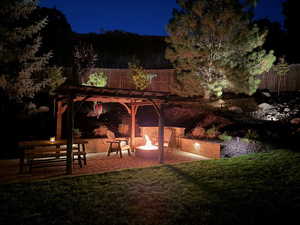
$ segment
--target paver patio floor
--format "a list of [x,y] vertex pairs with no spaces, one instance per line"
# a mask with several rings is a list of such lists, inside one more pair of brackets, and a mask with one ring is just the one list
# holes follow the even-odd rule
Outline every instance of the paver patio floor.
[[[74,162],[73,171],[73,176],[88,174],[94,174],[118,170],[133,168],[141,168],[159,165],[158,160],[143,159],[133,155],[129,156],[125,153],[123,154],[123,158],[121,158],[117,155],[113,154],[108,157],[107,158],[106,153],[91,153],[87,155],[87,165],[82,168],[80,168],[78,164]],[[54,178],[66,177],[71,175],[66,175],[66,166],[58,166],[42,168],[34,168],[31,173],[19,173],[19,160],[0,160],[0,183],[15,182],[28,182],[36,180]],[[180,151],[174,152],[166,152],[164,164],[171,164],[187,162],[199,160],[206,160],[207,158],[192,154]]]

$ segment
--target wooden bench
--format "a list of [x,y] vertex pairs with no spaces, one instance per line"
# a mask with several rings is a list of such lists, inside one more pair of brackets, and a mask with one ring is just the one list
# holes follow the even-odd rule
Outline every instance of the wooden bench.
[[[33,168],[49,167],[54,166],[66,166],[67,156],[67,148],[43,147],[36,147],[38,148],[30,149],[25,149],[24,152],[24,166],[28,166],[29,170],[29,172],[31,172]],[[77,160],[81,168],[82,166],[81,160],[83,160],[85,166],[87,164],[86,161],[86,155],[85,148],[78,152],[79,148],[79,145],[74,145],[73,148],[73,161]],[[77,158],[74,157],[77,156]]]
[[28,166],[29,170],[29,172],[31,172],[33,168],[49,167],[54,166],[66,166],[67,154],[66,150],[64,149],[53,148],[47,147],[38,147],[40,148],[28,149],[24,150],[24,166]]

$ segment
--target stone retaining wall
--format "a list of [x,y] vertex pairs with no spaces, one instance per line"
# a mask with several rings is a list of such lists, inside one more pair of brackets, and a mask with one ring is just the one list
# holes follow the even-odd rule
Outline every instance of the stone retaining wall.
[[[92,153],[107,152],[108,146],[108,142],[107,144],[108,138],[85,138],[84,140],[88,141],[88,143],[86,146],[86,152],[88,153]],[[135,140],[136,146],[144,145],[145,143],[144,138],[140,137],[136,137]]]
[[[200,140],[184,138],[179,138],[179,149],[182,151],[188,152],[206,157],[215,159],[219,159],[221,157],[220,150],[220,144],[218,143],[209,142]],[[86,151],[87,153],[91,153],[106,152],[108,148],[107,140],[109,139],[105,138],[90,138],[88,139],[83,139],[88,141],[88,144],[86,146]],[[135,140],[135,145],[138,146],[144,145],[145,143],[144,137],[136,137]]]
[[199,140],[193,139],[184,138],[180,138],[180,147],[181,151],[189,152],[195,154],[210,158],[214,159],[218,159],[221,157],[220,150],[221,150],[220,145],[219,143],[216,143]]

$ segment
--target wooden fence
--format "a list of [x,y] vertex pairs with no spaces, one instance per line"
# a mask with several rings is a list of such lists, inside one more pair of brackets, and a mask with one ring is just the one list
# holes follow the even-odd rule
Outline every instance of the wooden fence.
[[[101,71],[108,75],[108,78],[107,87],[112,88],[117,88],[134,89],[135,87],[132,79],[130,75],[130,70],[128,69],[110,69],[96,68],[89,72],[92,73],[96,71]],[[173,81],[174,75],[174,70],[172,69],[149,69],[145,71],[149,74],[154,75],[154,76],[151,81],[151,82],[150,86],[145,90],[156,91],[164,91],[169,92],[170,90],[170,85]],[[87,79],[87,75],[85,76],[84,76],[82,81],[85,81]]]
[[[266,73],[261,76],[261,83],[258,89],[268,89],[271,91],[277,91],[278,84],[280,83],[280,91],[296,91],[300,90],[300,64],[290,65],[290,70],[288,74],[282,78],[281,82],[279,80],[279,76],[273,71]],[[134,85],[131,77],[129,69],[115,69],[99,68],[95,68],[92,72],[98,71],[102,71],[108,75],[108,80],[107,87],[114,88],[120,88],[133,89]],[[170,86],[174,80],[174,69],[147,69],[147,73],[155,75],[151,82],[151,85],[145,90],[158,91],[170,91]],[[87,75],[82,77],[82,81],[85,81],[87,79]]]
[[300,90],[300,64],[292,64],[294,65],[290,65],[290,70],[287,75],[281,78],[281,81],[278,75],[273,71],[271,70],[267,73],[263,74],[261,77],[261,83],[259,88],[262,89],[268,89],[271,91],[277,91],[278,85],[280,85],[280,91],[296,91]]

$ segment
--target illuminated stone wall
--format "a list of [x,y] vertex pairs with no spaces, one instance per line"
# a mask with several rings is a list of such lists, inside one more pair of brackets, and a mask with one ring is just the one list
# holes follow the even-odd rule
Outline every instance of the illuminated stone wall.
[[220,149],[221,151],[220,144],[218,143],[216,143],[199,140],[196,139],[180,138],[180,147],[181,151],[189,152],[195,154],[210,158],[215,159],[219,159],[221,156]]

